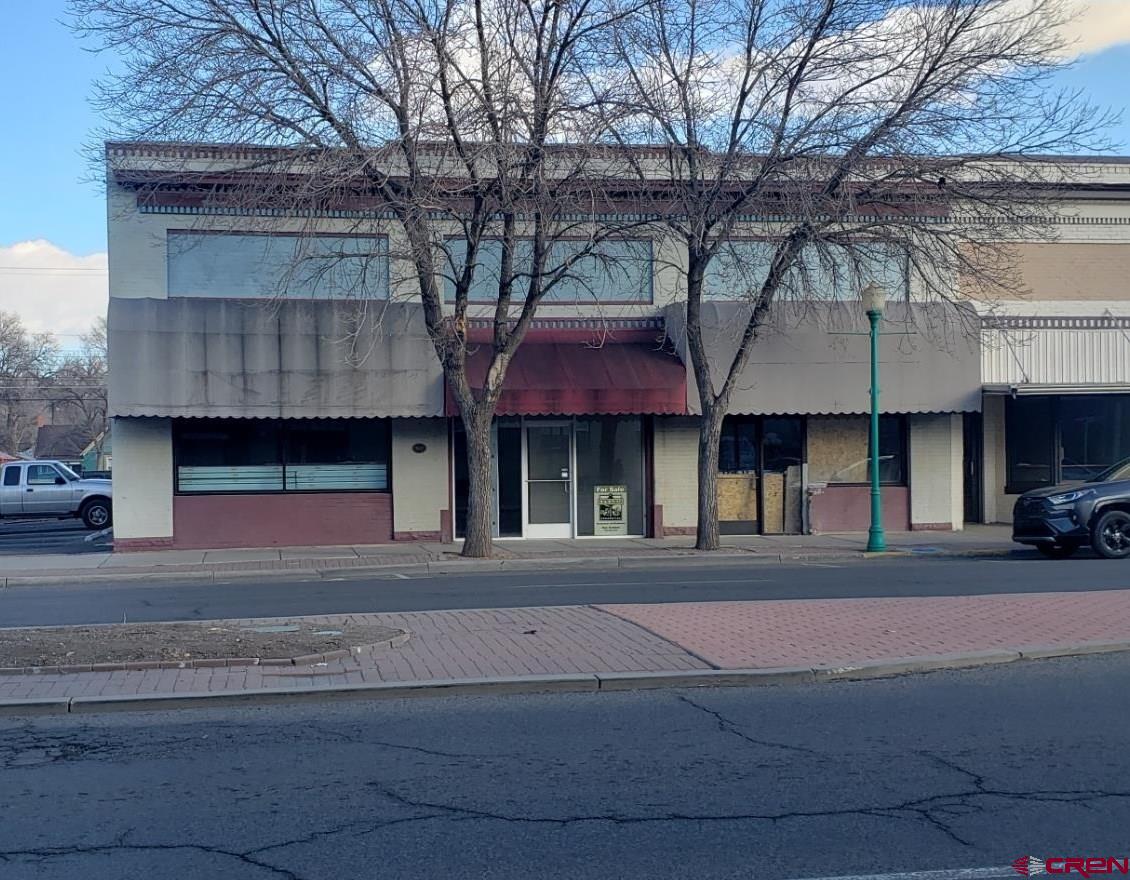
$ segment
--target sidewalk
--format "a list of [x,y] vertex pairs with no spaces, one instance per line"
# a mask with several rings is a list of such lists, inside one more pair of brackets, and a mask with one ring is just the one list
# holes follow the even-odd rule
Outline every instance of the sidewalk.
[[113,671],[0,675],[0,711],[22,714],[32,711],[65,712],[158,708],[236,700],[240,702],[307,698],[403,696],[434,693],[615,689],[706,684],[808,682],[840,678],[858,678],[1079,653],[1130,649],[1130,590],[985,596],[582,606],[323,616],[301,619],[329,627],[353,620],[407,631],[407,641],[309,665],[139,669]]
[[[507,541],[496,541],[494,559],[470,561],[459,556],[459,545],[424,542],[340,547],[146,551],[122,553],[54,554],[0,556],[0,586],[82,580],[167,579],[216,579],[263,574],[298,579],[338,576],[348,572],[448,574],[477,571],[565,566],[604,568],[667,565],[674,561],[715,562],[786,562],[791,560],[863,558],[867,539],[865,533],[844,534],[724,537],[723,550],[708,554],[694,550],[692,537]],[[1012,543],[1008,526],[973,526],[959,532],[906,532],[888,534],[889,555],[1002,555],[1025,551]]]

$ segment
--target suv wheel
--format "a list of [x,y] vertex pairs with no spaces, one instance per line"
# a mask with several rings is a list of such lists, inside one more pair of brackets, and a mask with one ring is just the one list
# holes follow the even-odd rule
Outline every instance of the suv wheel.
[[1130,513],[1122,510],[1113,510],[1100,515],[1092,527],[1092,545],[1096,553],[1106,558],[1116,559],[1130,557]]
[[87,529],[98,530],[105,529],[112,524],[112,516],[110,503],[102,499],[96,499],[85,504],[81,511],[81,517]]
[[1041,554],[1050,559],[1063,559],[1072,556],[1079,548],[1079,544],[1072,542],[1067,542],[1058,544],[1046,543],[1041,543],[1036,546]]

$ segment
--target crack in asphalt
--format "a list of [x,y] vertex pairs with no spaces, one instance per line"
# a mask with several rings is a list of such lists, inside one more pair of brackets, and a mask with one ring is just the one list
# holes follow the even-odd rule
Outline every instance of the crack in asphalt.
[[[690,822],[780,822],[858,817],[916,822],[936,831],[954,844],[971,849],[978,845],[958,831],[958,823],[989,809],[992,802],[1073,805],[1090,811],[1109,800],[1130,799],[1130,791],[1095,789],[1042,789],[1027,791],[1007,790],[954,758],[923,749],[910,753],[963,780],[955,790],[888,804],[864,804],[826,809],[761,812],[703,813],[660,810],[651,815],[612,811],[563,815],[535,815],[525,812],[509,813],[488,808],[416,798],[379,779],[362,783],[367,788],[407,814],[392,818],[349,821],[292,838],[247,849],[234,849],[200,843],[148,843],[127,840],[133,828],[104,843],[0,850],[0,864],[26,860],[36,863],[56,859],[129,852],[195,852],[232,859],[288,880],[304,880],[294,870],[274,864],[289,848],[329,840],[341,835],[366,836],[397,826],[430,821],[490,821],[564,828],[579,823],[604,822],[619,826]],[[28,726],[8,731],[11,735],[0,746],[0,770],[15,770],[88,759],[103,760],[116,757],[122,750],[112,741],[99,742],[95,731],[84,727],[66,734],[47,734]],[[810,748],[749,736],[735,721],[681,693],[676,698],[714,721],[718,731],[758,747],[810,755],[821,754]],[[442,759],[479,759],[499,756],[450,752],[413,745],[369,739],[364,731],[353,733],[318,730],[319,735],[331,734],[340,742],[407,751]],[[226,738],[177,737],[176,744],[206,744],[210,749]],[[163,753],[174,743],[161,741]]]
[[799,810],[777,813],[687,813],[671,812],[650,816],[634,816],[616,813],[561,816],[512,815],[473,807],[414,799],[374,781],[366,785],[393,802],[410,809],[431,811],[432,815],[419,816],[415,821],[443,818],[457,820],[485,820],[524,824],[546,824],[560,827],[587,822],[607,822],[618,825],[627,825],[666,822],[707,822],[756,821],[773,823],[801,819],[842,818],[849,816],[868,816],[876,818],[915,818],[926,823],[962,846],[971,848],[976,845],[959,835],[944,819],[969,816],[984,809],[976,801],[980,799],[999,799],[1040,803],[1078,804],[1088,806],[1090,801],[1130,798],[1130,791],[1080,790],[1042,790],[1022,792],[983,788],[939,794],[888,805],[859,806],[826,810]]
[[311,726],[309,730],[315,731],[318,735],[342,743],[361,745],[371,745],[394,750],[407,751],[424,755],[436,757],[462,759],[503,759],[511,756],[504,753],[496,753],[452,752],[420,746],[374,739],[367,736],[364,732],[356,734],[330,730],[320,727]]
[[128,844],[114,841],[115,843],[34,848],[30,849],[0,851],[0,862],[11,862],[18,858],[40,862],[56,858],[120,852],[191,851],[232,858],[248,865],[268,871],[287,880],[304,880],[301,876],[291,870],[254,858],[254,851],[242,852],[201,844],[184,843],[178,844]]
[[737,737],[752,745],[768,748],[773,748],[813,755],[819,754],[814,750],[806,747],[775,741],[757,739],[744,732],[737,723],[727,718],[718,711],[709,708],[693,700],[684,694],[677,694],[676,699],[714,718],[720,731]]

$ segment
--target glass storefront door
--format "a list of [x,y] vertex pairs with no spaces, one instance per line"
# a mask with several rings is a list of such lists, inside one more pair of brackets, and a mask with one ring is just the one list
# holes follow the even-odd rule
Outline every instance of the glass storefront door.
[[[571,419],[550,419],[502,417],[495,422],[493,434],[494,536],[504,538],[546,538],[641,536],[646,530],[644,420],[637,416],[596,416]],[[464,535],[467,508],[466,445],[461,424],[453,423],[454,458],[453,467],[456,537]]]
[[526,422],[525,427],[526,457],[526,523],[525,536],[529,538],[572,538],[572,422],[550,423]]

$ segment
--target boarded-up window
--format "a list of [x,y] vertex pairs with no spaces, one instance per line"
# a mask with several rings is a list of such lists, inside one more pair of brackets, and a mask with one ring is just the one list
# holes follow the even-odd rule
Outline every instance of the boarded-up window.
[[[870,481],[869,454],[869,418],[865,416],[843,416],[813,417],[808,418],[808,448],[809,478],[810,482],[862,484]],[[880,481],[885,484],[901,485],[906,483],[906,420],[904,415],[889,414],[880,416],[879,446],[880,460]]]
[[267,298],[278,297],[320,299],[386,299],[389,287],[388,243],[386,237],[272,235],[241,233],[207,233],[192,231],[171,230],[167,233],[168,293],[170,297]]

